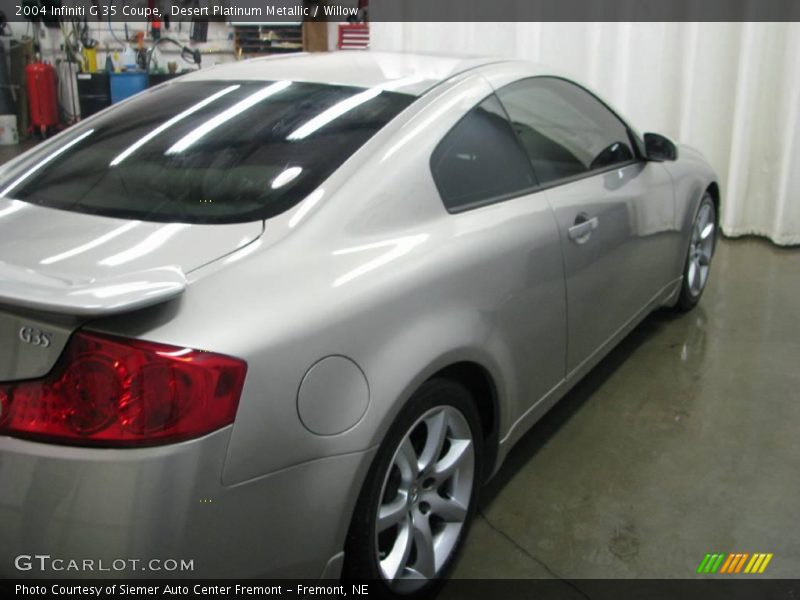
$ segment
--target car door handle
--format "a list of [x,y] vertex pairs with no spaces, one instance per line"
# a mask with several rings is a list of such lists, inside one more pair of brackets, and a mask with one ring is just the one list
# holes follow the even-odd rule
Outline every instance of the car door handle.
[[580,213],[575,220],[575,224],[568,229],[568,233],[570,240],[580,244],[586,243],[594,230],[598,227],[599,223],[598,217],[588,218],[588,216]]

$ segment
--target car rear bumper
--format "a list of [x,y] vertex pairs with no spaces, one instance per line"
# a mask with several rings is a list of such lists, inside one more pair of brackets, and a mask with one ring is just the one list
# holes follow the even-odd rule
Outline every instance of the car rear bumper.
[[222,486],[221,477],[231,430],[225,429],[200,439],[174,445],[136,449],[93,449],[51,445],[0,436],[0,577],[284,577],[313,578],[330,575],[331,563],[336,566],[361,481],[371,459],[372,451],[325,458],[298,465],[233,486]]

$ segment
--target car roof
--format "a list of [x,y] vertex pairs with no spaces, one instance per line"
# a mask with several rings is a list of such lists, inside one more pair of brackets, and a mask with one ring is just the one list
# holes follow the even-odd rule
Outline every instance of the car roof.
[[199,70],[180,79],[184,81],[235,80],[287,80],[364,87],[380,86],[387,89],[417,96],[422,94],[439,83],[462,72],[489,64],[507,62],[501,59],[485,57],[451,56],[437,54],[393,53],[361,50],[320,53],[300,53],[251,59]]

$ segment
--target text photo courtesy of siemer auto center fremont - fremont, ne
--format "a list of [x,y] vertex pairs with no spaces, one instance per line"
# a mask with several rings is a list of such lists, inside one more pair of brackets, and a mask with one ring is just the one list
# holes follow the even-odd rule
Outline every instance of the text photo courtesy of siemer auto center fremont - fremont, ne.
[[0,0],[0,589],[10,597],[423,598],[788,600],[800,596],[800,370],[800,4],[791,0],[493,0]]

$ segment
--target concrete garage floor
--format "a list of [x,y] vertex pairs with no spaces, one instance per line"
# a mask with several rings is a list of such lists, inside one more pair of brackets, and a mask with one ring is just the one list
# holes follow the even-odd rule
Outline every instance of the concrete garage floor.
[[479,513],[453,577],[461,578],[691,578],[707,552],[774,552],[765,577],[796,577],[800,570],[800,307],[800,249],[780,249],[762,240],[720,240],[707,289],[697,309],[683,316],[662,312],[651,315],[524,437],[482,495]]

